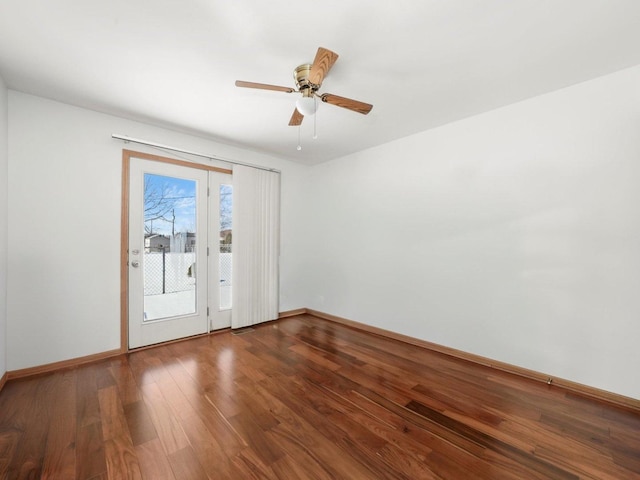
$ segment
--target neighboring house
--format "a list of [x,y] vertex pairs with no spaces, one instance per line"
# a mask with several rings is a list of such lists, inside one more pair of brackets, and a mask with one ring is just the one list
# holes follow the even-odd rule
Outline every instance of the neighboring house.
[[193,232],[179,232],[174,235],[172,246],[172,251],[178,253],[189,253],[195,251],[196,239],[196,234]]
[[145,235],[145,253],[155,252],[162,251],[164,248],[166,252],[169,252],[171,243],[170,241],[170,237],[163,235],[154,234],[150,235]]
[[220,231],[219,241],[220,247],[220,253],[231,253],[232,241],[232,229],[226,229]]
[[228,244],[232,243],[232,229],[226,229],[220,231],[220,243],[224,244]]

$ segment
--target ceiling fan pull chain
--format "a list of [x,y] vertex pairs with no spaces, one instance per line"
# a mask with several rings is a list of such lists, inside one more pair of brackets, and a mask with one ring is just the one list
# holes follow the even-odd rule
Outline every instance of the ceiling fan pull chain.
[[317,139],[318,138],[317,133],[317,98],[314,94],[313,100],[314,98],[314,109],[316,110],[316,114],[314,116],[314,121],[313,119],[314,124],[313,139]]
[[302,150],[302,148],[300,138],[300,133],[301,127],[299,124],[298,129],[298,142],[297,149],[298,151]]

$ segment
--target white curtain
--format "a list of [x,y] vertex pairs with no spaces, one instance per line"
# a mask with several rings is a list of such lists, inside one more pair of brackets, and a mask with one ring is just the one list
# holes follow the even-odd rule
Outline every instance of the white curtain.
[[280,181],[280,173],[237,165],[233,169],[233,249],[232,328],[240,328],[278,318],[279,281]]

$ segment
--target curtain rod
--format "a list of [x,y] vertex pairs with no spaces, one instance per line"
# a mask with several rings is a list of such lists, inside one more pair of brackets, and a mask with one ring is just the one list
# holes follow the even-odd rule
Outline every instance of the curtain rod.
[[154,147],[205,158],[209,160],[215,160],[236,165],[240,165],[249,167],[273,172],[277,173],[281,173],[281,171],[276,169],[252,164],[235,161],[222,158],[212,155],[205,154],[169,146],[148,141],[129,137],[125,135],[116,134],[112,134],[112,138],[121,140],[128,143],[130,142]]

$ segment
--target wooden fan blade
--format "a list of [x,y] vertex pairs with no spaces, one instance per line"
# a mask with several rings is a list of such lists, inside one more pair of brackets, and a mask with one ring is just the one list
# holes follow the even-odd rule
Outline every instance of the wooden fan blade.
[[290,120],[289,125],[290,126],[298,126],[302,123],[304,116],[295,108]]
[[337,60],[339,55],[329,50],[322,47],[319,47],[309,73],[309,82],[320,87],[324,78]]
[[373,105],[351,99],[327,93],[326,93],[321,96],[322,101],[327,103],[351,110],[365,115],[369,113],[373,107]]
[[266,84],[236,80],[235,85],[238,87],[260,89],[278,91],[287,93],[291,93],[295,91],[293,88],[287,87],[277,86]]

